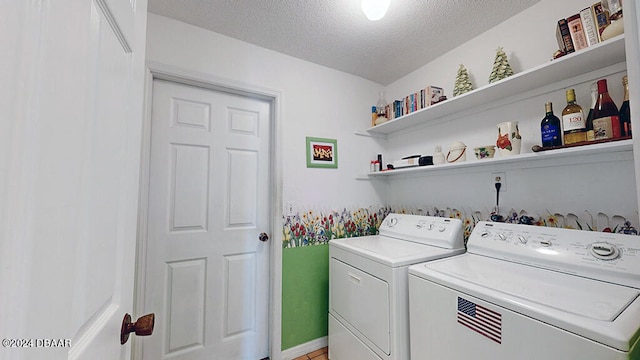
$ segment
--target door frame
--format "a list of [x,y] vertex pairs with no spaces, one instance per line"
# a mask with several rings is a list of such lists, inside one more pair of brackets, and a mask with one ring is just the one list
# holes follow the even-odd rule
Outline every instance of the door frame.
[[[271,120],[269,125],[270,137],[270,189],[270,228],[265,230],[270,234],[269,249],[269,324],[269,355],[272,360],[282,358],[281,340],[282,266],[282,234],[281,230],[283,213],[282,200],[282,144],[281,140],[282,91],[244,83],[207,74],[187,70],[173,66],[155,62],[147,62],[146,66],[143,122],[140,175],[140,187],[136,263],[136,270],[134,300],[134,314],[144,312],[144,290],[146,278],[148,209],[150,168],[152,97],[153,84],[154,80],[165,80],[179,84],[195,86],[211,90],[246,96],[267,101],[271,104]],[[132,359],[142,360],[142,347],[140,342],[145,340],[133,338]]]

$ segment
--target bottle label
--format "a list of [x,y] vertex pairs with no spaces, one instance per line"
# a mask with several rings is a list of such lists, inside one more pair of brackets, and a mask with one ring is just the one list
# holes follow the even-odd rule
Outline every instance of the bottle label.
[[563,126],[565,134],[568,132],[576,130],[584,131],[586,129],[586,125],[585,120],[581,112],[576,112],[578,113],[573,113],[562,116]]
[[614,137],[613,130],[613,120],[617,121],[617,117],[607,116],[609,117],[604,117],[593,120],[594,136],[595,140],[605,139],[609,139]]
[[614,138],[618,138],[622,136],[622,130],[619,116],[611,116],[612,136]]
[[542,140],[542,145],[545,146],[554,146],[552,145],[559,137],[560,139],[560,130],[558,126],[548,125],[549,124],[545,125],[541,128]]
[[571,144],[588,141],[587,140],[587,132],[582,131],[584,132],[580,132],[568,133],[564,135],[564,142],[566,145]]

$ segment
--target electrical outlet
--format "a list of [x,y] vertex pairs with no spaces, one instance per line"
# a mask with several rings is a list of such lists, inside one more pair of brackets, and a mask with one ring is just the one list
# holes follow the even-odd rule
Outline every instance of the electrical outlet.
[[504,172],[493,172],[495,173],[491,173],[491,182],[490,182],[493,192],[496,192],[495,184],[497,183],[501,183],[501,184],[500,192],[506,192],[507,188],[506,177],[506,173]]
[[297,211],[295,202],[293,201],[288,201],[286,202],[286,206],[285,213],[286,211],[286,216],[294,216]]

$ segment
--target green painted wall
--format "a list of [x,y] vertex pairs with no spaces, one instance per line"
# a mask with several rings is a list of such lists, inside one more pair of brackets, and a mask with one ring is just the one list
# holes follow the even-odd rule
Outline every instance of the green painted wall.
[[288,248],[283,248],[283,257],[282,272],[283,276],[282,289],[282,350],[287,349],[328,335],[329,261],[329,244],[319,245]]

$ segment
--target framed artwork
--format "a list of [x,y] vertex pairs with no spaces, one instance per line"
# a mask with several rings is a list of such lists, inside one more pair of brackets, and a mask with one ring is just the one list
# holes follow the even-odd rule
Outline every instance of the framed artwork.
[[318,138],[312,137],[306,137],[306,152],[307,168],[338,168],[337,147],[337,140],[335,139]]

